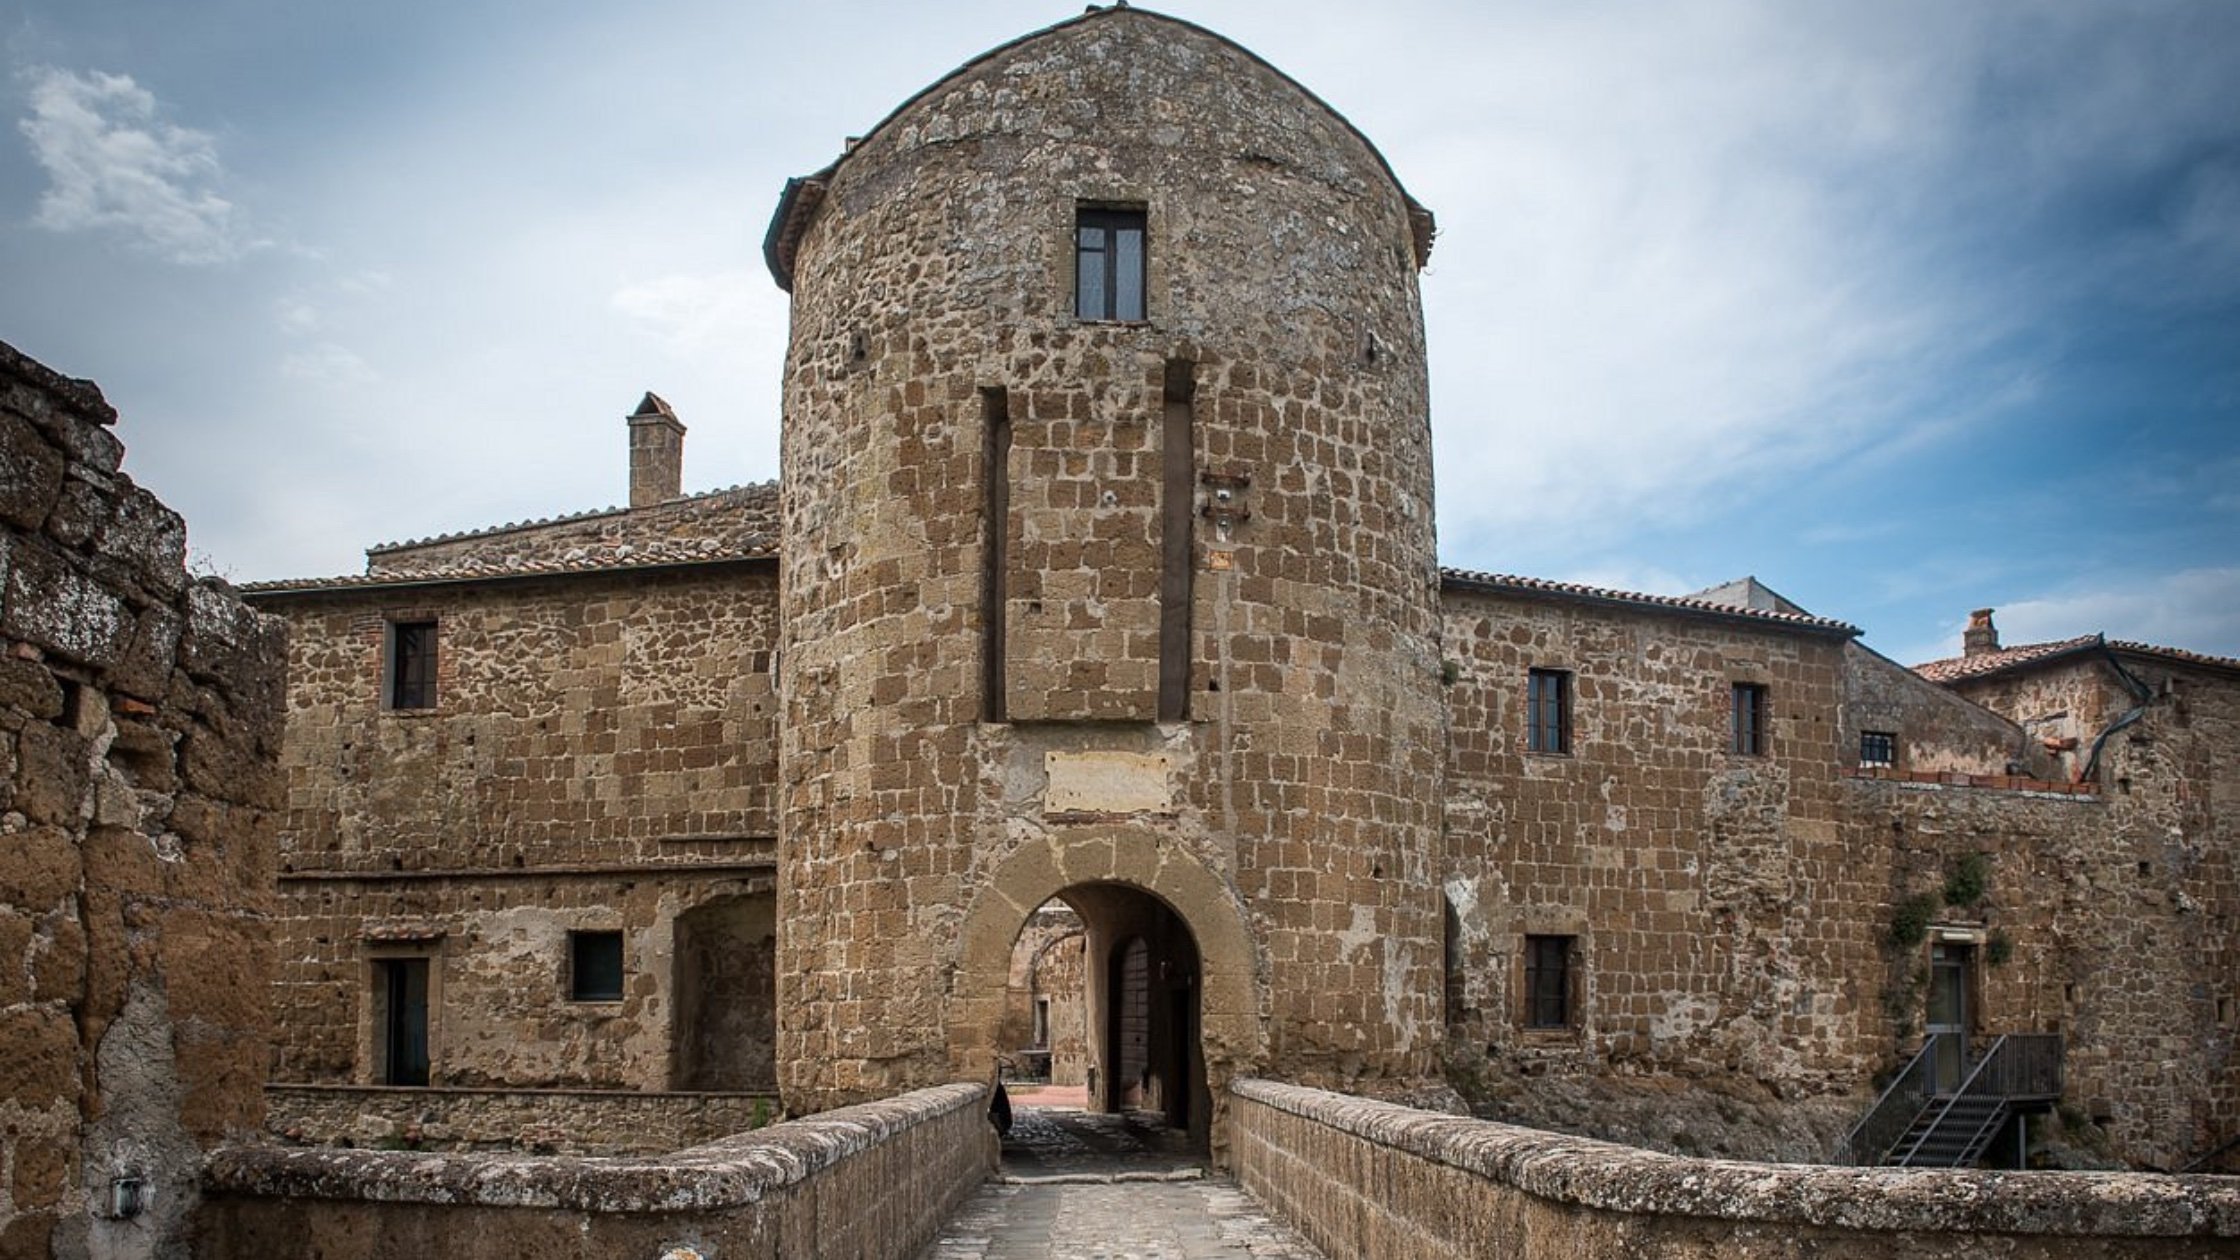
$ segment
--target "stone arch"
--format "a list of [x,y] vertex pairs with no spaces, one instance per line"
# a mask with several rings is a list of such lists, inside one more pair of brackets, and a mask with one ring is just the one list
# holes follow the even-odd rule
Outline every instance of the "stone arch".
[[1266,1055],[1257,952],[1236,895],[1211,869],[1170,843],[1127,827],[1081,829],[1025,844],[998,866],[967,908],[951,995],[948,1035],[952,1069],[958,1079],[987,1080],[993,1076],[1012,945],[1028,914],[1059,893],[1085,885],[1118,885],[1142,891],[1160,900],[1182,920],[1194,937],[1200,960],[1199,1035],[1214,1112],[1213,1141],[1217,1157],[1223,1145],[1220,1122],[1228,1078],[1257,1068]]

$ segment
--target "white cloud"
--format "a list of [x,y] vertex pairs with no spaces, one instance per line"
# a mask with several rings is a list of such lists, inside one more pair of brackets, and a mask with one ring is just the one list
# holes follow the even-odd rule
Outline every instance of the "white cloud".
[[379,381],[381,375],[363,357],[345,347],[329,342],[322,342],[287,355],[280,364],[280,373],[285,378],[307,384],[332,388],[361,388]]
[[50,180],[36,215],[37,225],[59,232],[110,230],[122,234],[136,246],[181,264],[209,264],[234,258],[247,248],[234,223],[234,205],[213,190],[224,175],[210,134],[160,120],[156,98],[128,76],[42,67],[29,71],[31,113],[18,123]]
[[[2088,585],[1999,603],[1994,612],[2002,643],[2007,646],[2063,640],[2100,632],[2111,639],[2141,642],[2219,655],[2240,656],[2240,566],[2194,568]],[[1939,639],[1905,648],[1897,658],[1910,664],[1958,654],[1965,616],[1957,616],[1941,625]]]
[[767,277],[744,269],[713,274],[673,274],[626,285],[611,295],[612,309],[638,323],[648,332],[667,343],[674,352],[689,355],[747,345],[754,333],[765,330],[766,291],[771,286]]

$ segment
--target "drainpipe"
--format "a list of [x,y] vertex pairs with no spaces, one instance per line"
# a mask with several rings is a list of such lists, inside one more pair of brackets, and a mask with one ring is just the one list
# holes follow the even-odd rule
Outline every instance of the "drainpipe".
[[2138,703],[2113,721],[2094,738],[2088,758],[2076,777],[2076,781],[2081,782],[2097,778],[2100,759],[2106,743],[2117,733],[2134,724],[2143,717],[2153,700],[2153,690],[2123,666],[2102,635],[2099,639],[2099,645],[2106,661]]

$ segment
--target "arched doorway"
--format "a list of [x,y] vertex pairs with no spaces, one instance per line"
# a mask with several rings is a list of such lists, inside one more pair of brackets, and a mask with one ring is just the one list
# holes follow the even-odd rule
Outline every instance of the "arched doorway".
[[[949,1041],[958,1079],[991,1079],[999,1057],[1013,1054],[1003,1028],[1022,928],[1046,902],[1065,906],[1081,921],[1084,1042],[1089,1052],[1087,1104],[1100,1111],[1136,1107],[1157,1111],[1218,1164],[1225,1164],[1222,1094],[1231,1076],[1253,1070],[1263,1060],[1265,1032],[1251,939],[1235,892],[1201,863],[1124,828],[1090,828],[1060,840],[1024,845],[994,871],[968,910],[950,1007]],[[1140,943],[1140,985],[1133,1018],[1140,1032],[1141,1062],[1121,1065],[1120,1021],[1130,1018],[1127,955],[1132,943]]]
[[[1186,922],[1160,898],[1130,885],[1106,882],[1068,886],[1028,917],[1013,947],[1013,1000],[1007,1005],[1002,1052],[1014,1081],[1051,1081],[1050,1094],[1028,1087],[1016,1095],[1027,1106],[1040,1095],[1078,1101],[1094,1112],[1152,1113],[1203,1152],[1210,1136],[1210,1101],[1200,1031],[1201,968],[1197,943]],[[1064,940],[1077,946],[1078,966],[1048,966],[1052,943],[1043,929],[1052,922],[1078,925]],[[1046,1071],[1037,1056],[1070,1056],[1082,1064],[1078,1073]],[[1030,977],[1027,1008],[1018,1001],[1021,975]],[[1068,1075],[1075,1079],[1061,1086],[1054,1078]]]

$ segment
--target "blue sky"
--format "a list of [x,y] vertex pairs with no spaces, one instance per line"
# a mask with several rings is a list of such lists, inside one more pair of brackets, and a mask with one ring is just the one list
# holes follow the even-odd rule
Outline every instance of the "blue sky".
[[[1953,653],[1968,609],[1995,605],[2008,643],[2094,632],[2240,656],[2240,24],[2236,3],[1998,3],[1384,4],[1176,2],[1163,9],[1236,38],[1318,92],[1370,134],[1442,229],[1425,288],[1446,563],[1675,594],[1750,573],[1903,661]],[[399,3],[385,6],[33,0],[0,25],[0,339],[104,388],[123,413],[129,472],[186,514],[198,563],[241,580],[354,572],[367,544],[611,504],[625,495],[622,416],[651,387],[688,423],[688,489],[772,477],[786,303],[760,266],[759,240],[784,178],[814,170],[906,96],[982,50],[1079,10],[1006,1],[913,5]]]

